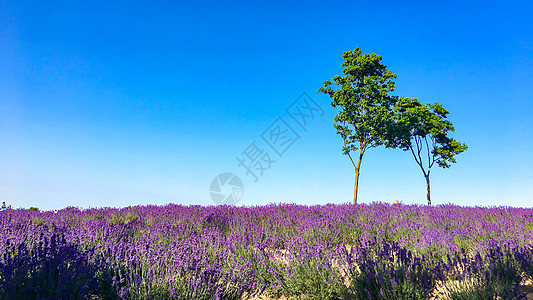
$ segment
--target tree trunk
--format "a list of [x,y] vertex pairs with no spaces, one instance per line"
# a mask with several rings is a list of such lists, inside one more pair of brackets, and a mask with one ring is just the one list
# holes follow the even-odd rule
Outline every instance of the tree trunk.
[[430,184],[429,173],[426,177],[425,175],[427,187],[427,198],[428,206],[431,206],[431,202],[430,189]]
[[357,204],[358,185],[358,181],[360,173],[360,168],[363,155],[363,153],[360,153],[357,165],[355,168],[355,178],[354,189],[353,204]]
[[353,200],[353,204],[357,204],[358,185],[359,171],[360,170],[356,168],[355,173],[355,178],[354,191]]

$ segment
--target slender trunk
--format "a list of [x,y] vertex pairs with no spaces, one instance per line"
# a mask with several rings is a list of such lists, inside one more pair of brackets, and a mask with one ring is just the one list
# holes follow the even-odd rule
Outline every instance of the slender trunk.
[[427,187],[427,198],[428,206],[431,206],[431,202],[430,189],[430,184],[429,173],[426,177],[425,175]]
[[354,191],[353,200],[353,204],[357,204],[358,185],[359,171],[359,170],[357,167],[355,170],[355,178]]
[[360,153],[357,165],[355,167],[355,178],[354,189],[353,204],[357,204],[358,185],[358,181],[360,173],[360,168],[363,155],[363,151],[362,153]]

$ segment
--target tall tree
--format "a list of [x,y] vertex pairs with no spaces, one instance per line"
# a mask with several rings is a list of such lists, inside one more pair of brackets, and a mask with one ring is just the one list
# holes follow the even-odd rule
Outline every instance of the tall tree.
[[[342,153],[348,156],[355,169],[355,177],[353,203],[357,204],[358,183],[363,155],[368,149],[378,147],[386,142],[387,131],[394,116],[393,108],[396,98],[388,95],[396,88],[393,79],[397,77],[381,63],[382,56],[374,54],[364,54],[357,48],[352,51],[343,51],[342,75],[336,75],[330,80],[324,81],[323,86],[316,92],[326,94],[332,99],[331,106],[339,109],[338,113],[334,118],[334,126],[343,141]],[[358,151],[355,161],[351,153]],[[334,83],[336,88],[331,87]]]
[[449,132],[456,131],[453,125],[447,118],[449,112],[441,105],[437,102],[430,104],[422,104],[415,98],[400,97],[395,105],[396,120],[395,125],[395,130],[389,130],[390,139],[394,145],[411,152],[416,162],[419,166],[426,180],[427,190],[427,202],[431,207],[430,178],[431,168],[436,164],[440,167],[445,168],[449,168],[451,163],[456,163],[455,155],[467,150],[468,146],[449,137]]

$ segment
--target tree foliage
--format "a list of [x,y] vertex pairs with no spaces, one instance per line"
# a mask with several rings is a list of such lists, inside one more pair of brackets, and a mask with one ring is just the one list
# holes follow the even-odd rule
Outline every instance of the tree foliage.
[[400,97],[395,105],[395,117],[394,130],[389,130],[389,142],[394,146],[399,147],[405,151],[410,151],[423,173],[427,184],[427,197],[428,205],[431,205],[430,188],[430,182],[429,178],[431,169],[435,164],[443,168],[449,168],[451,164],[456,162],[455,155],[459,154],[467,150],[467,145],[449,137],[449,133],[455,131],[453,124],[447,119],[449,112],[441,105],[437,102],[430,104],[422,104],[415,98]]
[[[427,202],[431,205],[429,176],[432,168],[435,164],[443,168],[449,168],[451,164],[456,162],[455,155],[467,150],[467,145],[459,142],[449,136],[449,132],[455,131],[453,125],[447,118],[449,112],[437,102],[432,104],[422,104],[415,98],[400,97],[389,95],[395,88],[394,80],[397,76],[390,71],[381,63],[382,57],[375,54],[364,54],[358,47],[351,51],[343,52],[342,74],[334,76],[331,80],[324,81],[323,85],[317,92],[327,94],[332,100],[330,105],[339,111],[334,118],[334,125],[337,133],[343,140],[342,153],[348,156],[355,169],[355,178],[353,203],[357,204],[358,183],[362,158],[365,152],[369,149],[383,145],[388,148],[399,148],[412,153],[415,160],[423,172],[427,185]],[[358,156],[352,157],[354,151]]]
[[[332,100],[331,105],[339,110],[334,119],[334,126],[343,141],[342,153],[349,157],[355,169],[355,178],[353,203],[357,204],[358,178],[362,159],[366,150],[380,146],[386,142],[391,123],[394,119],[394,113],[393,109],[396,98],[388,95],[396,88],[393,80],[397,77],[381,63],[382,56],[374,54],[364,54],[357,48],[352,51],[343,52],[342,75],[335,75],[331,81],[324,81],[323,86],[317,92],[327,94]],[[352,157],[351,152],[359,151],[357,164]]]

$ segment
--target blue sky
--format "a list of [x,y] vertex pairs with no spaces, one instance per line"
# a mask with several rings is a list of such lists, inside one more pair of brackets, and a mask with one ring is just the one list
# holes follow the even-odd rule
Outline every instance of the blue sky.
[[[365,52],[381,54],[385,65],[397,75],[395,94],[418,98],[423,102],[439,102],[452,113],[448,116],[457,129],[453,137],[470,145],[451,169],[436,169],[431,173],[433,204],[533,206],[533,23],[528,19],[533,12],[530,1],[450,1],[441,4],[424,1],[406,3],[365,1],[272,1],[257,3],[246,1],[195,2],[75,1],[40,2],[0,0],[0,200],[19,208],[34,206],[44,209],[59,209],[67,206],[90,207],[172,203],[213,205],[209,192],[210,183],[219,173],[232,172],[244,181],[244,195],[239,205],[261,205],[273,202],[290,202],[304,204],[344,203],[352,201],[354,170],[347,157],[341,154],[341,141],[332,126],[334,113],[327,96],[316,93],[322,82],[341,72],[342,52],[359,47]],[[409,152],[378,148],[366,152],[362,165],[359,199],[363,203],[398,200],[411,204],[425,204],[425,180]],[[261,138],[262,133],[280,116],[301,136],[280,158]],[[235,160],[253,141],[277,161],[256,181]],[[308,123],[307,132],[296,126],[284,110],[303,92],[307,92],[325,112]]]

